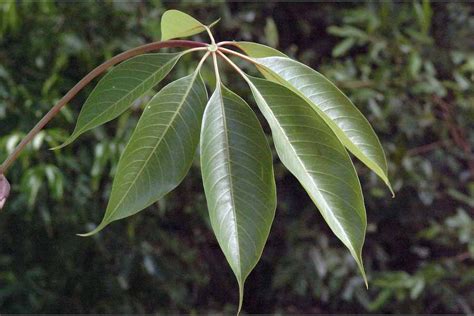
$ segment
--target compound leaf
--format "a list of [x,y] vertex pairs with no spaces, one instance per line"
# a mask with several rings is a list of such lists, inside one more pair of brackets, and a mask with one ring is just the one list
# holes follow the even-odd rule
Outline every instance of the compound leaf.
[[207,99],[207,92],[204,84],[197,71],[195,73],[175,81],[163,88],[147,105],[129,142],[124,151],[117,168],[117,174],[114,180],[110,200],[104,217],[100,225],[93,231],[84,236],[91,235],[99,231],[111,222],[134,214],[155,202],[176,187],[182,180],[190,168],[198,143],[202,117]]
[[305,189],[334,233],[348,248],[355,259],[364,278],[366,279],[361,255],[366,229],[366,213],[360,183],[351,160],[346,150],[334,133],[321,117],[316,113],[306,101],[284,86],[264,79],[249,77],[251,90],[260,109],[269,123],[277,152],[282,162],[299,181]]
[[59,148],[63,147],[71,143],[83,133],[114,119],[124,112],[135,100],[144,94],[163,79],[175,65],[183,53],[174,53],[172,54],[147,54],[138,56],[130,59],[122,63],[115,67],[102,78],[87,99],[80,113],[74,132]]
[[201,136],[201,167],[205,192],[212,226],[218,242],[238,281],[240,294],[239,311],[241,307],[243,296],[243,289],[245,280],[257,263],[261,255],[270,230],[275,213],[276,203],[275,183],[273,171],[271,152],[262,129],[255,114],[243,100],[225,87],[219,84],[209,101],[204,114]]

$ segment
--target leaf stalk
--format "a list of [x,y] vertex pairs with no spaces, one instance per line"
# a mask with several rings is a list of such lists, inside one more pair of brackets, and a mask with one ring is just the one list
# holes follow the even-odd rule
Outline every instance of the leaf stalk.
[[216,43],[213,35],[210,29],[210,27],[206,26],[205,27],[205,28],[210,38],[211,42],[212,45],[216,45]]
[[233,50],[228,49],[219,46],[218,50],[222,51],[223,52],[237,56],[249,62],[250,62],[255,65],[258,65],[258,63],[252,58],[240,53]]
[[220,78],[218,66],[217,62],[216,53],[219,53],[219,51],[215,52],[212,52],[213,62],[214,67],[215,71],[216,81],[216,87],[221,84],[221,80]]

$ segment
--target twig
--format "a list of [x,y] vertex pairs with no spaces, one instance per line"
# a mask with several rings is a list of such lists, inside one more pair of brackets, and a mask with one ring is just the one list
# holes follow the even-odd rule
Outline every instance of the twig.
[[467,162],[471,178],[474,178],[474,157],[471,145],[466,136],[465,130],[456,124],[451,111],[451,105],[447,102],[438,96],[434,96],[433,99],[436,104],[441,108],[442,112],[442,117],[445,121],[447,123],[450,134],[455,144],[462,150],[463,150],[466,156],[466,162]]
[[443,147],[449,144],[451,142],[448,140],[442,140],[438,141],[423,145],[410,149],[405,153],[408,155],[418,155],[426,153],[431,151],[440,147]]

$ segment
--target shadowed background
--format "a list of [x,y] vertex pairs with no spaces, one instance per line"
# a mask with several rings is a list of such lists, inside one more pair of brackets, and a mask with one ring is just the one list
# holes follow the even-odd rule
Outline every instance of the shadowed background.
[[[166,9],[177,8],[208,24],[220,16],[222,20],[213,28],[217,40],[249,40],[271,45],[316,69],[335,81],[372,123],[388,156],[390,178],[397,195],[395,200],[376,176],[355,160],[365,196],[368,215],[368,231],[363,254],[370,287],[366,290],[353,259],[340,241],[335,238],[298,182],[274,158],[278,193],[277,215],[262,259],[246,283],[244,311],[250,313],[472,313],[474,308],[474,86],[474,9],[471,3],[390,2],[374,3],[219,3],[142,1],[132,2],[28,2],[0,1],[0,159],[4,159],[25,134],[58,99],[95,66],[119,52],[160,38],[160,17]],[[120,118],[82,136],[75,144],[58,151],[47,150],[63,142],[72,130],[79,111],[93,85],[89,86],[41,132],[8,173],[13,195],[0,215],[0,311],[7,313],[185,313],[235,312],[238,299],[237,284],[211,230],[200,176],[199,157],[183,183],[173,192],[141,214],[116,222],[94,237],[80,238],[74,234],[88,231],[102,219],[118,159],[139,117],[145,100],[138,101]],[[223,64],[224,83],[255,106],[246,85]],[[198,60],[188,56],[175,67],[168,79],[188,75]],[[208,62],[203,75],[213,82],[213,75]],[[205,34],[195,37],[208,42]]]

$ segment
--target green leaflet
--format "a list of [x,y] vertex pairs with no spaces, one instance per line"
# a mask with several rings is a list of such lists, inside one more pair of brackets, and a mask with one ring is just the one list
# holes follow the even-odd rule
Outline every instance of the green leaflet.
[[370,124],[364,116],[346,96],[331,82],[321,74],[307,66],[291,59],[278,57],[270,57],[266,58],[260,58],[256,61],[271,71],[279,77],[279,82],[290,88],[302,96],[327,123],[345,146],[359,159],[382,179],[393,193],[388,177],[387,168],[387,163],[383,149],[378,138]]
[[163,41],[171,39],[191,36],[205,31],[205,26],[200,22],[191,16],[187,14],[177,10],[168,10],[163,14],[161,22],[162,36],[161,40]]
[[197,69],[194,74],[182,78],[171,83],[164,88],[147,104],[142,116],[119,162],[108,206],[104,217],[100,225],[93,231],[82,236],[91,235],[101,230],[111,222],[135,214],[155,202],[176,187],[182,180],[187,173],[191,165],[199,139],[199,135],[203,113],[207,99],[207,91]]
[[388,177],[387,162],[381,143],[370,124],[364,116],[343,92],[324,76],[307,66],[294,60],[279,55],[267,49],[256,50],[247,48],[248,44],[237,43],[249,56],[254,57],[258,68],[266,78],[286,86],[304,98],[326,122],[345,146],[359,159],[382,179],[393,193]]
[[209,101],[204,114],[201,136],[201,167],[204,186],[212,227],[217,238],[218,242],[238,281],[240,295],[239,312],[242,304],[244,281],[257,263],[261,255],[270,230],[275,213],[276,205],[276,194],[271,152],[262,129],[255,114],[243,100],[222,85],[218,85]]
[[[177,10],[168,10],[163,14],[161,22],[162,36],[161,40],[163,41],[171,39],[178,38],[188,37],[202,32],[206,30],[206,26],[191,16],[187,14]],[[220,20],[217,20],[208,26],[210,28],[216,24]]]
[[61,148],[71,143],[83,133],[114,119],[124,112],[135,100],[144,94],[163,79],[172,69],[184,53],[162,54],[147,54],[138,56],[130,59],[122,63],[115,67],[102,78],[87,99],[81,111],[74,131],[70,137],[61,145],[55,149]]
[[360,183],[349,155],[337,137],[321,117],[317,115],[308,103],[296,94],[284,86],[264,79],[249,77],[249,82],[252,92],[259,107],[270,125],[276,149],[282,162],[303,186],[336,236],[346,245],[355,259],[367,284],[361,255],[366,231],[366,213]]
[[251,42],[234,42],[234,44],[248,55],[254,58],[267,57],[272,56],[287,57],[286,55],[279,51],[271,47],[262,44]]

